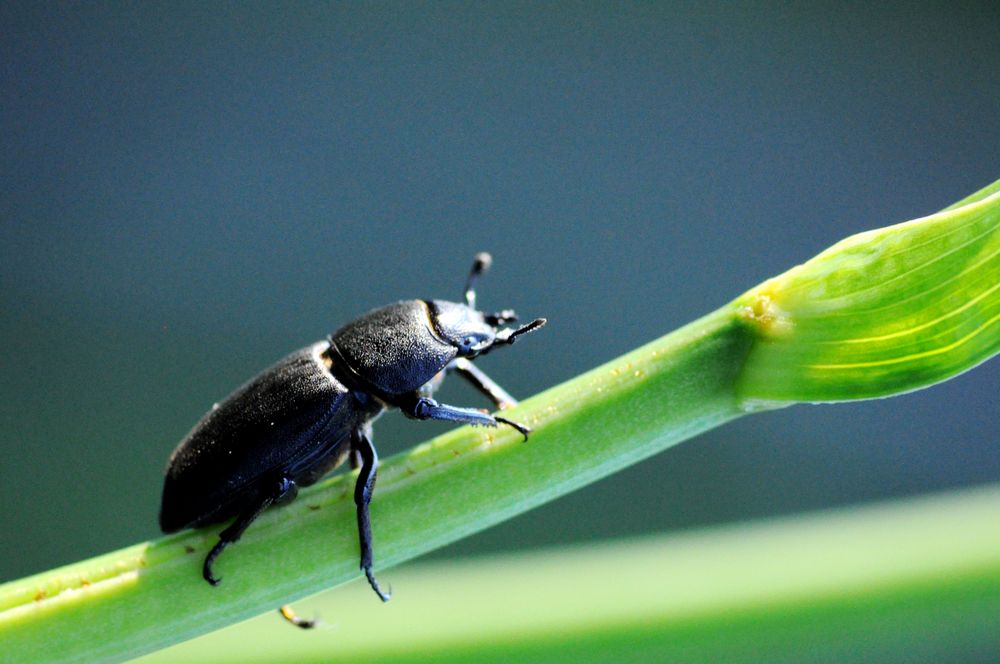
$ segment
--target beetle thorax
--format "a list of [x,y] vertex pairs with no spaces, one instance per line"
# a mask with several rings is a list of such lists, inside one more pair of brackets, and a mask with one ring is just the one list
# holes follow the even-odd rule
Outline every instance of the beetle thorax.
[[361,382],[356,388],[369,390],[378,396],[391,402],[393,397],[415,392],[430,382],[458,354],[458,350],[439,336],[431,320],[432,312],[429,304],[421,300],[407,300],[371,311],[334,332],[330,337],[334,358],[333,373],[342,373],[340,365],[346,370],[345,381],[351,383]]

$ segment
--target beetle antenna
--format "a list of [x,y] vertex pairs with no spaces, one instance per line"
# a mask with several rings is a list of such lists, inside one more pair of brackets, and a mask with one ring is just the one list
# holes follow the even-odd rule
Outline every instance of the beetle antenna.
[[464,298],[467,306],[474,309],[476,304],[475,281],[488,270],[492,262],[492,258],[490,254],[486,252],[481,252],[476,255],[466,283]]
[[501,345],[511,345],[516,341],[519,336],[536,330],[545,325],[548,320],[544,318],[538,318],[513,330],[509,329],[504,329],[497,333],[493,344],[479,354],[484,354]]

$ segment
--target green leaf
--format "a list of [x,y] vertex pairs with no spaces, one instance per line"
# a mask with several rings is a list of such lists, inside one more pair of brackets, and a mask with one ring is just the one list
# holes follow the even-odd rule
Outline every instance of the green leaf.
[[1000,343],[1000,195],[995,184],[966,203],[928,217],[852,236],[806,262],[746,293],[735,301],[757,338],[740,380],[739,393],[749,401],[836,401],[885,396],[924,387],[971,368],[995,354]]

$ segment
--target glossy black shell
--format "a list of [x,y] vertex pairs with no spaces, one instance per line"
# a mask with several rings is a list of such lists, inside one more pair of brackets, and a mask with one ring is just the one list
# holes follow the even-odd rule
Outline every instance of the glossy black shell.
[[326,341],[292,353],[257,376],[208,412],[177,447],[168,461],[160,515],[160,526],[165,533],[218,522],[234,516],[264,492],[274,491],[268,483],[289,476],[299,487],[312,484],[343,461],[349,449],[351,433],[381,410],[382,406],[349,391],[331,372],[324,354],[330,346]]

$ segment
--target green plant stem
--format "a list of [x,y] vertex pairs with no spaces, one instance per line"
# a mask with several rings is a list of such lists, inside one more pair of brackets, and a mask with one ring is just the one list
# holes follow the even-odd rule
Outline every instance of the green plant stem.
[[[622,357],[522,403],[513,416],[535,428],[527,443],[514,431],[461,428],[383,463],[372,509],[377,567],[392,565],[489,526],[613,472],[742,414],[732,387],[752,340],[728,307]],[[352,475],[341,475],[302,495],[294,504],[265,514],[215,566],[223,584],[213,589],[200,578],[200,562],[217,537],[217,528],[191,531],[0,586],[0,639],[5,659],[77,661],[117,660],[146,653],[273,609],[278,605],[358,577]]]

